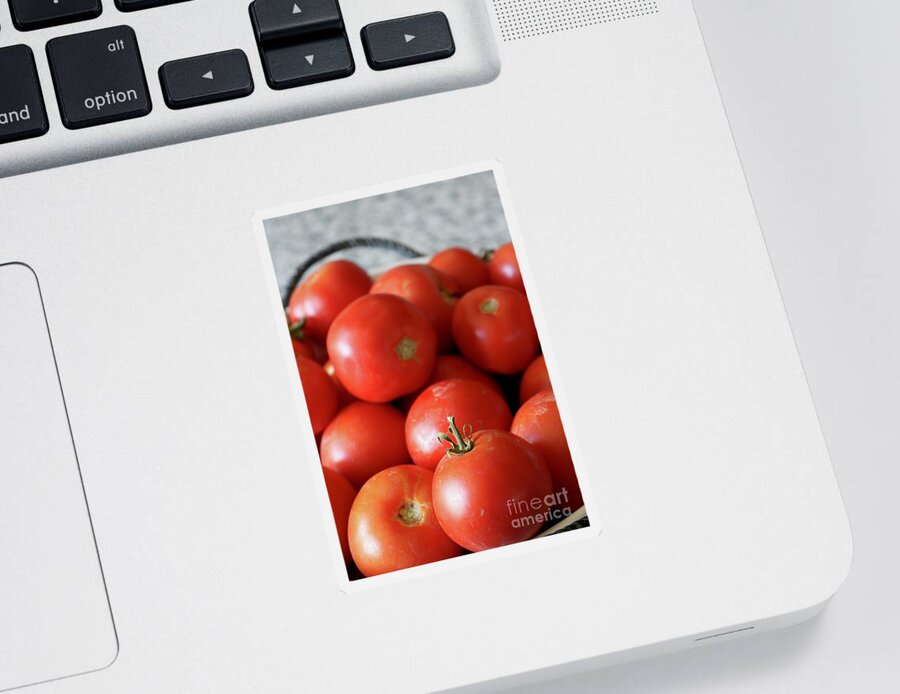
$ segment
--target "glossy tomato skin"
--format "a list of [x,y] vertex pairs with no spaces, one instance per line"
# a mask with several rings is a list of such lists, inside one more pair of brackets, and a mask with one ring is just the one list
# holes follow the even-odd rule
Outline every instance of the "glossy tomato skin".
[[429,379],[431,385],[440,381],[455,379],[464,379],[480,383],[499,394],[503,393],[496,380],[487,373],[462,357],[457,355],[442,355],[437,358],[435,366]]
[[[434,368],[423,389],[441,381],[455,379],[464,379],[479,382],[502,396],[502,390],[494,378],[474,365],[463,357],[456,355],[439,355],[436,359]],[[401,411],[408,412],[415,400],[421,392],[421,390],[405,396],[399,400],[397,404]]]
[[552,390],[550,379],[545,360],[544,355],[539,355],[526,369],[522,376],[519,389],[519,402],[524,403],[534,395],[545,390]]
[[453,315],[453,334],[457,345],[465,357],[478,366],[488,371],[501,374],[513,374],[525,369],[538,352],[539,342],[528,301],[524,293],[503,286],[486,285],[466,293],[459,302]]
[[524,293],[525,289],[516,254],[512,243],[507,243],[496,250],[492,256],[489,265],[489,271],[491,283],[512,288]]
[[354,397],[371,402],[384,403],[421,388],[432,371],[437,351],[437,338],[433,327],[423,312],[407,300],[389,294],[370,294],[357,299],[342,312],[333,323],[327,338],[328,354],[339,380]]
[[461,548],[450,540],[437,522],[432,501],[432,472],[414,465],[402,465],[385,470],[372,477],[360,490],[353,504],[349,518],[348,535],[351,554],[357,566],[365,576],[373,576],[455,557],[461,553]]
[[370,477],[387,468],[409,463],[410,459],[405,443],[405,417],[391,405],[358,401],[348,405],[336,415],[323,433],[320,445],[320,456],[323,467],[342,474],[357,489],[361,488]]
[[491,282],[488,264],[469,250],[458,247],[451,247],[439,252],[429,261],[429,265],[456,279],[459,284],[460,291],[464,293]]
[[348,538],[348,525],[350,511],[356,496],[356,490],[341,474],[323,467],[323,473],[343,556],[346,564],[351,561]]
[[333,382],[318,363],[305,357],[299,357],[297,361],[297,365],[312,427],[315,435],[321,433],[331,420],[337,410],[338,404],[338,394]]
[[439,352],[446,352],[452,345],[452,318],[457,299],[454,293],[458,286],[455,280],[449,280],[438,271],[426,265],[418,264],[409,264],[395,267],[389,270],[376,279],[369,292],[373,294],[390,294],[404,298],[422,310],[431,322],[437,335]]
[[486,430],[470,436],[471,450],[460,454],[447,453],[439,464],[434,477],[433,490],[435,511],[441,526],[450,538],[463,547],[472,551],[480,551],[527,540],[536,535],[547,519],[545,515],[553,503],[553,484],[550,472],[539,453],[526,441],[506,431]]
[[464,422],[477,431],[488,429],[508,430],[512,419],[510,411],[502,396],[482,383],[469,380],[454,379],[439,382],[425,389],[416,400],[408,413],[405,430],[407,447],[415,464],[435,470],[448,448],[437,436],[447,431],[448,417],[453,416],[458,421]]
[[550,470],[554,483],[554,491],[557,501],[556,506],[563,508],[568,507],[571,512],[578,510],[583,504],[583,499],[576,475],[572,457],[564,431],[557,403],[552,390],[545,390],[533,396],[523,404],[514,417],[511,431],[531,444],[541,454]]
[[352,402],[356,400],[346,389],[337,377],[334,366],[330,360],[323,363],[323,368],[334,384],[338,394],[338,412]]
[[353,262],[345,260],[335,260],[323,264],[300,283],[294,290],[290,298],[288,309],[288,315],[292,324],[302,323],[302,328],[306,336],[321,340],[325,339],[330,325],[341,311],[356,299],[368,293],[373,281],[364,270]]

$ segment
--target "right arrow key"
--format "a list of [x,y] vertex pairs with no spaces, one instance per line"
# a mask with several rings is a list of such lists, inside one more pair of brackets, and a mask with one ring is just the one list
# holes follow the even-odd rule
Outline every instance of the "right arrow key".
[[423,14],[369,24],[362,29],[361,36],[368,63],[373,70],[384,70],[447,58],[454,54],[455,46],[447,17],[440,11]]

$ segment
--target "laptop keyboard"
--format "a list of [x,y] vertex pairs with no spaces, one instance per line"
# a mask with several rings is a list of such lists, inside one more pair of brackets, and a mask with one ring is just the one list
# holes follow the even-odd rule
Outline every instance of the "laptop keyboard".
[[[100,128],[126,120],[153,120],[152,135],[143,146],[137,130],[110,132],[110,150],[125,151],[291,119],[290,105],[304,103],[293,118],[366,105],[488,81],[498,70],[493,44],[484,45],[490,26],[484,9],[473,18],[471,10],[483,5],[481,0],[439,0],[432,5],[418,1],[320,0],[255,0],[248,5],[197,0],[0,0],[8,3],[11,26],[0,26],[0,176],[105,155],[104,147],[80,148],[65,141],[64,131]],[[165,61],[145,57],[161,55],[157,46],[150,46],[137,20],[142,15],[160,17],[152,21],[152,36],[159,36],[161,21],[173,23],[190,7],[196,8],[184,21],[195,22],[201,8],[214,24],[226,14],[233,30],[244,33],[237,45],[217,45],[218,51],[170,55]],[[329,93],[309,91],[307,100],[287,99],[282,106],[259,92],[283,93],[339,80],[354,84]],[[40,162],[15,162],[4,171],[4,158],[12,143],[19,143],[20,159],[29,159],[23,140],[54,140],[52,147],[41,147]],[[243,122],[235,128],[235,106],[226,114],[211,111],[228,101],[261,101],[248,109],[257,122]],[[174,112],[197,108],[198,117],[190,122],[169,120],[175,128],[163,126],[164,111]],[[398,79],[378,78],[379,73],[415,69]],[[469,55],[462,57],[456,30],[467,42]],[[79,32],[82,23],[109,25]],[[430,67],[441,61],[449,63],[442,71]],[[211,122],[204,122],[203,109],[209,109]],[[53,147],[60,151],[59,162],[53,161]],[[434,84],[429,84],[429,70],[433,70]],[[258,85],[260,72],[266,84]]]

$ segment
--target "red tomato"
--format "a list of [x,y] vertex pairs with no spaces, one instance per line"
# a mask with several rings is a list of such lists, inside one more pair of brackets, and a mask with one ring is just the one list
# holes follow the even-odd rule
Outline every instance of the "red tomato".
[[292,338],[291,341],[295,359],[302,357],[315,360],[315,355],[312,347],[310,343]]
[[325,352],[324,345],[320,342],[314,341],[308,337],[304,331],[305,319],[294,323],[286,311],[285,316],[291,337],[292,348],[294,352],[295,358],[304,357],[312,359],[320,363],[325,362]]
[[462,292],[467,292],[476,287],[490,283],[490,276],[487,263],[471,252],[463,248],[451,247],[438,253],[429,261],[429,265],[456,279]]
[[533,359],[539,348],[538,338],[527,297],[522,293],[506,287],[486,285],[468,292],[458,303],[453,319],[453,334],[459,348],[466,357],[480,367],[495,373],[512,374],[523,370]]
[[331,420],[337,410],[338,404],[338,393],[331,379],[325,372],[321,365],[310,359],[301,356],[297,360],[303,391],[313,430],[316,435],[322,432]]
[[411,264],[394,267],[383,274],[373,283],[370,294],[390,294],[404,298],[422,310],[432,323],[438,338],[438,351],[442,352],[451,348],[452,338],[452,316],[457,300],[452,290],[458,286],[456,282],[445,281],[444,274],[428,266]]
[[435,366],[429,379],[429,385],[445,380],[456,379],[462,379],[474,381],[481,383],[501,395],[502,390],[496,381],[489,375],[460,356],[454,355],[442,355],[437,358]]
[[392,295],[373,294],[360,297],[339,314],[329,331],[327,342],[327,351],[340,381],[353,396],[372,402],[387,402],[422,387],[433,369],[437,348],[437,339],[431,323],[422,311],[406,300]]
[[541,391],[551,389],[551,384],[544,356],[540,355],[528,366],[522,376],[519,391],[519,398],[520,403],[524,403],[534,395]]
[[319,341],[314,341],[308,338],[292,338],[291,340],[295,358],[301,356],[312,359],[322,365],[327,359],[327,354],[323,343]]
[[382,471],[370,479],[359,492],[350,512],[348,532],[350,549],[356,565],[365,576],[373,576],[455,557],[462,551],[442,530],[435,516],[432,500],[432,471],[412,465],[402,465]]
[[341,474],[323,467],[324,478],[342,551],[345,563],[349,563],[351,559],[348,540],[348,524],[350,511],[357,492],[350,483]]
[[475,430],[491,429],[508,430],[512,419],[510,411],[502,396],[484,384],[468,380],[454,379],[436,383],[423,391],[413,404],[406,420],[406,444],[415,464],[434,470],[448,449],[438,436],[446,431],[448,417],[453,416],[459,421],[465,422]]
[[[434,368],[426,383],[425,388],[441,381],[453,379],[462,379],[474,381],[481,383],[502,396],[502,390],[496,381],[489,375],[469,362],[465,358],[455,355],[439,355],[436,360]],[[408,412],[413,403],[422,391],[418,391],[402,397],[397,403],[401,411]]]
[[537,533],[548,518],[547,512],[554,502],[552,477],[540,454],[526,441],[506,431],[486,430],[470,434],[467,426],[461,433],[451,419],[449,438],[453,444],[439,464],[434,476],[433,489],[435,511],[442,528],[456,543],[472,551],[480,551],[529,539]]
[[347,260],[336,260],[323,264],[297,286],[290,297],[288,313],[292,325],[302,322],[302,328],[306,336],[325,340],[330,325],[341,311],[356,299],[368,293],[372,283],[371,279],[361,267]]
[[332,380],[338,392],[338,410],[342,409],[355,400],[355,399],[344,387],[341,383],[336,374],[334,366],[331,361],[327,361],[323,364],[323,368]]
[[516,254],[512,243],[507,243],[496,250],[492,256],[489,265],[490,280],[494,284],[509,287],[525,293],[525,289]]
[[568,507],[571,512],[578,510],[583,504],[583,497],[578,483],[572,458],[564,431],[555,397],[551,390],[545,390],[530,398],[519,410],[513,420],[511,432],[529,442],[541,454],[550,470],[554,483],[554,493],[556,497],[556,506],[561,509]]
[[353,402],[339,412],[324,431],[320,446],[320,456],[323,467],[339,472],[358,489],[371,477],[386,468],[409,463],[410,459],[405,443],[405,420],[402,414],[390,405],[361,402]]

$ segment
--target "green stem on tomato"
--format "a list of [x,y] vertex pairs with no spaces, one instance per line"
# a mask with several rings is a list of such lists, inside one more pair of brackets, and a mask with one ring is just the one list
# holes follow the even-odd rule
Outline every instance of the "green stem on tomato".
[[446,444],[450,444],[446,454],[453,455],[462,455],[471,451],[474,447],[474,443],[472,439],[472,427],[469,423],[463,426],[462,431],[457,427],[454,416],[448,416],[448,426],[449,435],[441,432],[437,437],[440,442]]
[[305,325],[307,321],[305,317],[300,319],[300,320],[289,325],[289,332],[292,338],[303,341],[305,337],[304,332]]

